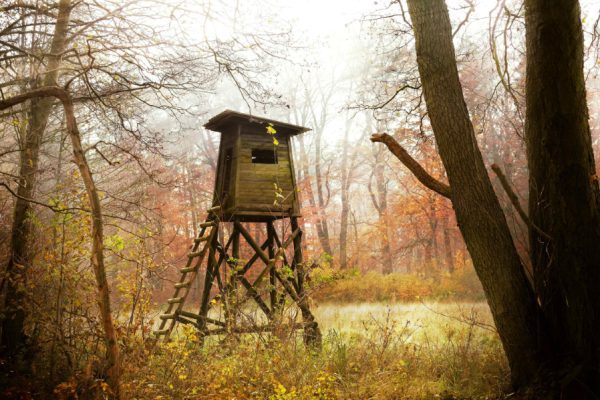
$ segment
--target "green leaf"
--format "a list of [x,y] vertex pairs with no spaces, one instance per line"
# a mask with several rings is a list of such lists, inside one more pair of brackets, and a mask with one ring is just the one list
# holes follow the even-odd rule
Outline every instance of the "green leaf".
[[119,252],[123,250],[125,246],[125,243],[123,238],[117,234],[113,235],[105,238],[105,246],[115,252]]

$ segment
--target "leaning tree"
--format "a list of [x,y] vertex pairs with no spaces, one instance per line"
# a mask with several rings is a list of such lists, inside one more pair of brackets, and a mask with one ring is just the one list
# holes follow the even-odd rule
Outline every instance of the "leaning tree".
[[426,186],[451,200],[459,226],[482,284],[510,366],[513,386],[540,398],[590,399],[600,397],[599,348],[600,252],[600,194],[595,166],[588,115],[583,67],[583,36],[579,2],[570,0],[555,1],[550,4],[541,0],[525,0],[526,50],[526,104],[525,139],[529,172],[529,216],[524,215],[529,229],[533,280],[528,279],[523,261],[517,252],[504,214],[491,184],[475,135],[460,83],[452,37],[452,29],[445,0],[407,0],[414,33],[418,68],[430,122],[449,183],[437,181],[415,162],[391,135],[375,134],[371,140],[384,143]]

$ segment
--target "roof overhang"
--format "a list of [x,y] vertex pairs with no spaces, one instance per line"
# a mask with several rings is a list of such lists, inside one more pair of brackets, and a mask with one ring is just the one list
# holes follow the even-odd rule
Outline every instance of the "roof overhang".
[[207,129],[218,132],[222,132],[229,126],[236,123],[245,123],[266,126],[270,124],[277,130],[293,136],[299,134],[312,130],[309,128],[291,124],[263,117],[238,112],[230,110],[225,110],[217,115],[209,119],[209,121],[203,126]]

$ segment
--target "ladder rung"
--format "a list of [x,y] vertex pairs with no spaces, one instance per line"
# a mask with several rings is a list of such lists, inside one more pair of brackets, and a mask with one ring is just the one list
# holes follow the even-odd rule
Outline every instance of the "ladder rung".
[[221,206],[219,205],[208,209],[208,213],[213,213],[220,210],[221,208]]
[[171,314],[161,314],[159,318],[163,320],[172,319],[173,319],[177,316],[176,315],[175,313]]
[[191,283],[191,282],[187,281],[189,282],[183,282],[175,283],[174,287],[178,289],[181,288],[189,287]]
[[180,303],[183,299],[183,297],[177,297],[175,298],[170,298],[166,301],[170,304]]
[[193,266],[189,267],[188,267],[180,269],[181,274],[182,273],[186,273],[193,272],[197,270],[197,267]]
[[194,241],[196,243],[200,243],[208,240],[209,237],[207,236],[203,236],[205,237],[195,238]]
[[209,222],[205,222],[200,224],[200,228],[205,228],[215,226],[215,222],[213,221],[207,221]]
[[190,258],[194,258],[199,256],[202,255],[203,252],[201,251],[195,251],[197,252],[192,252],[188,254],[189,259]]
[[180,315],[188,318],[195,319],[197,320],[202,318],[201,316],[190,312],[184,311],[183,310],[179,312]]
[[169,328],[164,328],[166,329],[158,330],[154,331],[154,334],[158,336],[161,335],[167,334],[169,332]]

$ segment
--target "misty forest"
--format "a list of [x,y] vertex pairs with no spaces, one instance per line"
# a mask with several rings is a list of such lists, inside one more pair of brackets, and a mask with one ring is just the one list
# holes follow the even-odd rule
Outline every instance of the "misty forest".
[[600,400],[600,187],[600,2],[593,0],[0,0],[0,399],[269,399],[461,399]]

